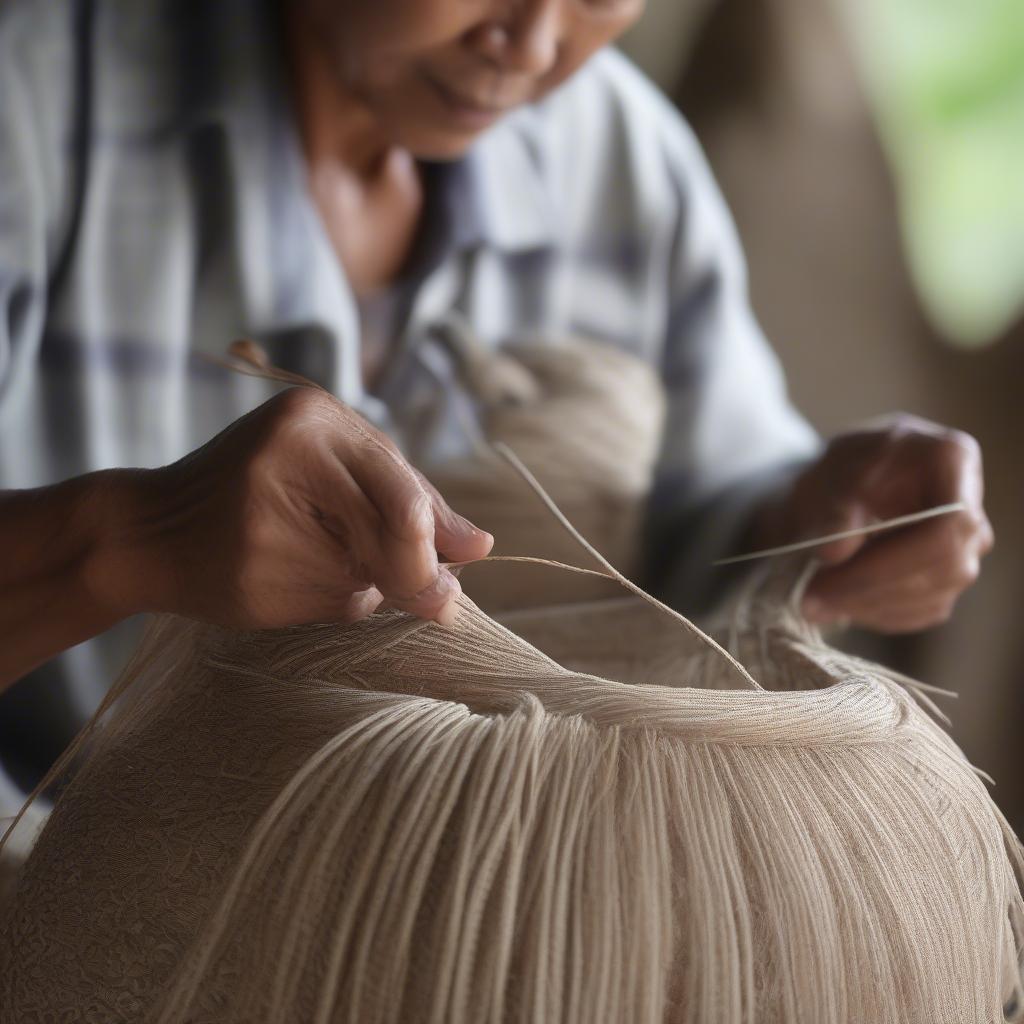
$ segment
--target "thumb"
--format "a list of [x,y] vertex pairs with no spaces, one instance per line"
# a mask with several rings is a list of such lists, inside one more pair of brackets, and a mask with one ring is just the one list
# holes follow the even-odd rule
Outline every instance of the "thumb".
[[474,526],[470,521],[453,510],[433,485],[421,475],[417,474],[430,499],[434,518],[434,537],[436,550],[446,561],[457,562],[472,561],[486,556],[493,546],[494,540],[490,534]]

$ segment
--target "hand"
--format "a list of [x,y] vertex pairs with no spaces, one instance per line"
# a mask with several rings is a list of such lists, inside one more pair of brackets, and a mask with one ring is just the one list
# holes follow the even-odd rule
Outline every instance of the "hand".
[[139,474],[144,498],[144,574],[129,560],[120,576],[140,578],[145,591],[136,603],[236,628],[267,628],[317,621],[353,622],[372,613],[383,602],[431,620],[452,621],[459,583],[437,560],[470,561],[487,555],[493,539],[453,512],[438,494],[400,455],[393,443],[354,412],[320,390],[298,386],[277,395],[176,464]]
[[877,535],[851,538],[821,546],[814,555],[824,564],[810,583],[804,599],[803,614],[811,621],[821,624],[847,622],[888,634],[919,631],[948,620],[958,596],[978,578],[980,560],[993,546],[993,532],[983,508],[983,478],[980,448],[971,436],[905,414],[882,419],[834,438],[821,457],[798,477],[791,490],[763,518],[774,544],[834,533],[941,504],[963,502],[965,510]]

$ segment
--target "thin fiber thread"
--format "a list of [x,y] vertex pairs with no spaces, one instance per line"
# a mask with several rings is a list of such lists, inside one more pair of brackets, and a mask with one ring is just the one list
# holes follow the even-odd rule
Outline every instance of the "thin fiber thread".
[[[582,534],[595,543],[606,559],[629,577],[640,569],[637,539],[642,532],[646,497],[651,486],[660,446],[665,404],[662,384],[651,366],[611,345],[572,337],[554,342],[520,341],[497,350],[482,346],[456,317],[440,333],[451,352],[456,373],[475,409],[475,417],[465,417],[464,432],[474,443],[474,456],[448,463],[421,467],[451,505],[496,538],[495,554],[537,556],[565,563],[579,559],[580,547],[572,537],[539,516],[519,473],[494,452],[495,443],[507,442]],[[531,567],[483,565],[472,570],[473,601],[490,614],[527,605],[548,605],[609,596],[608,584],[562,573],[539,576]]]
[[115,692],[124,695],[58,803],[29,860],[0,939],[3,1020],[290,1021],[716,1022],[774,1024],[999,1021],[1016,984],[1021,904],[1019,846],[964,757],[922,709],[927,689],[833,650],[792,614],[785,571],[747,594],[719,638],[765,689],[749,689],[718,651],[638,598],[508,614],[509,630],[463,598],[460,619],[451,631],[389,611],[353,627],[315,626],[240,636],[171,618],[158,618]]

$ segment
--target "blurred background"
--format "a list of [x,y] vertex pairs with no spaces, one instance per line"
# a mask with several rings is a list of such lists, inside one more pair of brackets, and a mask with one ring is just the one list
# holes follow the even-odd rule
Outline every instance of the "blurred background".
[[697,132],[736,219],[747,254],[753,305],[786,368],[794,401],[825,436],[878,413],[905,410],[964,429],[978,438],[985,454],[988,509],[998,540],[975,587],[963,598],[949,624],[924,634],[900,638],[850,636],[844,642],[919,679],[956,692],[958,699],[944,702],[958,740],[975,764],[998,780],[993,794],[1019,834],[1024,831],[1024,629],[1018,618],[1024,602],[1024,488],[1020,476],[1024,439],[1024,2],[1009,0],[649,0],[648,13],[622,45],[679,105]]

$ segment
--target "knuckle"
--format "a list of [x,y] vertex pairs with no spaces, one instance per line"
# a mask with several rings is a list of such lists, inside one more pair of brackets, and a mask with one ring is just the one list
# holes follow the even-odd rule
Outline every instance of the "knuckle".
[[982,514],[979,527],[978,544],[980,554],[985,555],[989,554],[994,548],[996,541],[994,530],[986,515]]
[[892,414],[885,425],[885,436],[891,441],[898,441],[921,432],[922,422],[920,418],[904,410],[900,410]]
[[927,424],[919,417],[905,411],[898,411],[884,418],[875,428],[876,443],[879,449],[884,452],[890,452],[894,449],[900,448],[909,443],[915,443],[923,436],[927,434]]
[[333,411],[337,403],[332,397],[318,388],[308,387],[293,387],[287,389],[271,400],[282,417],[289,420],[299,420],[322,417],[328,410]]
[[976,518],[972,512],[964,511],[942,517],[936,524],[936,529],[942,551],[947,559],[954,559],[960,557],[961,553],[966,546],[968,539],[974,535],[976,530]]
[[991,528],[984,510],[980,508],[969,508],[960,514],[961,522],[965,528],[965,532],[973,538],[981,538],[987,533],[991,533]]
[[976,566],[980,558],[991,550],[994,544],[994,535],[990,524],[984,512],[979,510],[967,510],[955,515],[946,517],[946,521],[938,526],[940,542],[948,560],[955,564],[960,563],[968,563]]
[[330,395],[312,387],[294,387],[282,392],[266,403],[268,414],[265,423],[267,444],[272,447],[291,444],[297,439],[309,439],[334,419],[337,414],[337,403]]
[[972,555],[967,555],[958,559],[954,569],[953,580],[954,586],[959,590],[966,589],[976,582],[980,573],[980,566],[979,559]]
[[944,465],[962,469],[975,464],[980,460],[980,449],[976,440],[970,435],[962,431],[950,429],[935,439],[932,449],[934,459]]
[[947,433],[947,442],[955,447],[965,455],[972,459],[979,459],[981,455],[981,446],[977,439],[969,433],[958,429],[950,429]]
[[858,462],[875,459],[889,447],[900,432],[900,428],[891,420],[887,418],[884,422],[868,424],[848,430],[834,436],[828,443],[826,452],[830,460],[845,462]]

